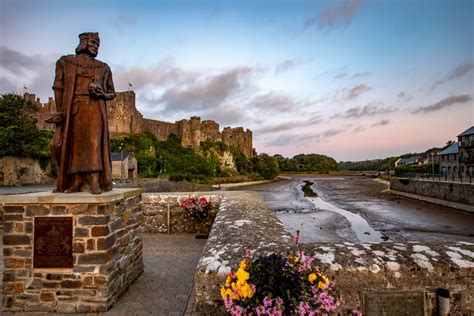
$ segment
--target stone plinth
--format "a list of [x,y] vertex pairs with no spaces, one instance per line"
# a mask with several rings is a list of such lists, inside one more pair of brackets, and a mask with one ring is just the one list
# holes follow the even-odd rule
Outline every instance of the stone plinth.
[[[3,305],[5,311],[38,311],[64,313],[74,313],[103,312],[109,309],[143,271],[142,252],[143,246],[139,231],[143,217],[141,206],[141,189],[116,189],[99,195],[93,195],[89,193],[59,194],[45,192],[19,195],[1,196],[0,201],[4,206],[4,246]],[[72,267],[67,267],[67,261],[58,256],[50,261],[60,260],[60,268],[35,268],[38,264],[38,258],[33,257],[49,245],[56,245],[55,238],[61,238],[60,250],[69,249],[67,234],[72,234],[72,255]],[[63,228],[57,225],[53,232],[46,226],[45,232],[35,231],[35,221],[38,228],[41,223],[48,223],[50,217],[53,224],[72,218],[72,232],[68,231],[67,225]],[[50,246],[52,253],[59,250]],[[46,254],[41,260],[48,259]],[[39,243],[41,237],[43,242]]]

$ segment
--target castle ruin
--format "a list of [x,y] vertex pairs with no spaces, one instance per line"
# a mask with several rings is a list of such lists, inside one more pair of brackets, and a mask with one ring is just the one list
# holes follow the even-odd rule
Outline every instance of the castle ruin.
[[[127,92],[118,92],[115,99],[107,102],[109,132],[112,138],[128,134],[134,134],[148,131],[154,135],[158,140],[163,141],[167,140],[170,134],[176,134],[181,140],[181,145],[185,147],[191,147],[199,150],[201,142],[207,141],[212,142],[221,142],[230,147],[236,147],[248,158],[254,157],[254,151],[252,141],[252,131],[239,127],[236,128],[226,127],[221,132],[219,129],[219,124],[211,120],[203,120],[202,122],[200,117],[194,116],[188,120],[184,119],[173,123],[145,118],[136,108],[135,94],[132,90]],[[35,94],[24,93],[24,98],[36,104],[39,109],[35,115],[37,119],[37,127],[41,129],[54,129],[54,125],[46,123],[44,120],[56,109],[54,100],[51,96],[47,103],[42,104],[39,98],[35,99]]]

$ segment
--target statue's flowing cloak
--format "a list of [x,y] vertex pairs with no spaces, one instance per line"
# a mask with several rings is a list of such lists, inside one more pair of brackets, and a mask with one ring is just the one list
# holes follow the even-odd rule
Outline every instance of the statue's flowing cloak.
[[[57,111],[64,113],[64,121],[56,125],[56,130],[51,147],[57,163],[58,173],[56,183],[58,192],[64,192],[71,184],[71,178],[68,174],[68,168],[70,160],[71,136],[71,109],[74,96],[76,76],[78,65],[76,59],[76,55],[68,55],[60,58],[56,65],[56,71],[54,85],[56,104]],[[102,145],[100,149],[100,153],[103,165],[103,169],[99,177],[100,186],[102,191],[110,191],[112,187],[111,156],[109,148],[109,135],[106,104],[105,100],[98,100],[100,103],[100,113],[97,115],[101,115],[103,124],[103,132],[100,136]],[[110,93],[115,93],[110,69],[107,64],[94,59],[94,63],[100,63],[101,69],[100,81],[105,92]]]

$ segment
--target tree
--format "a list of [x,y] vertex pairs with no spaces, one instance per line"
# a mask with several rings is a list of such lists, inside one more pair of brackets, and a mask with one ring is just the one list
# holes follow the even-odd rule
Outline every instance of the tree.
[[257,156],[252,158],[252,161],[254,165],[255,171],[256,172],[260,174],[264,179],[272,179],[276,177],[279,173],[280,172],[278,162],[276,158],[263,153]]
[[21,96],[11,93],[9,94],[4,94],[0,96],[0,157],[9,156],[15,156],[39,159],[51,157],[49,146],[49,142],[52,137],[52,132],[48,130],[39,130],[36,126],[36,120],[33,114],[38,110],[35,104],[26,100]]

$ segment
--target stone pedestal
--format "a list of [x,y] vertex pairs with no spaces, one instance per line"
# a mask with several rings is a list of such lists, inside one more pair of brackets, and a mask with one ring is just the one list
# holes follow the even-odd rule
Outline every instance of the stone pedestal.
[[89,193],[59,194],[45,192],[19,195],[1,196],[0,201],[4,207],[4,245],[3,306],[5,311],[38,311],[64,313],[74,313],[103,312],[109,309],[143,271],[142,252],[143,246],[139,231],[143,216],[141,208],[141,197],[142,189],[115,189],[100,195],[93,195]]

